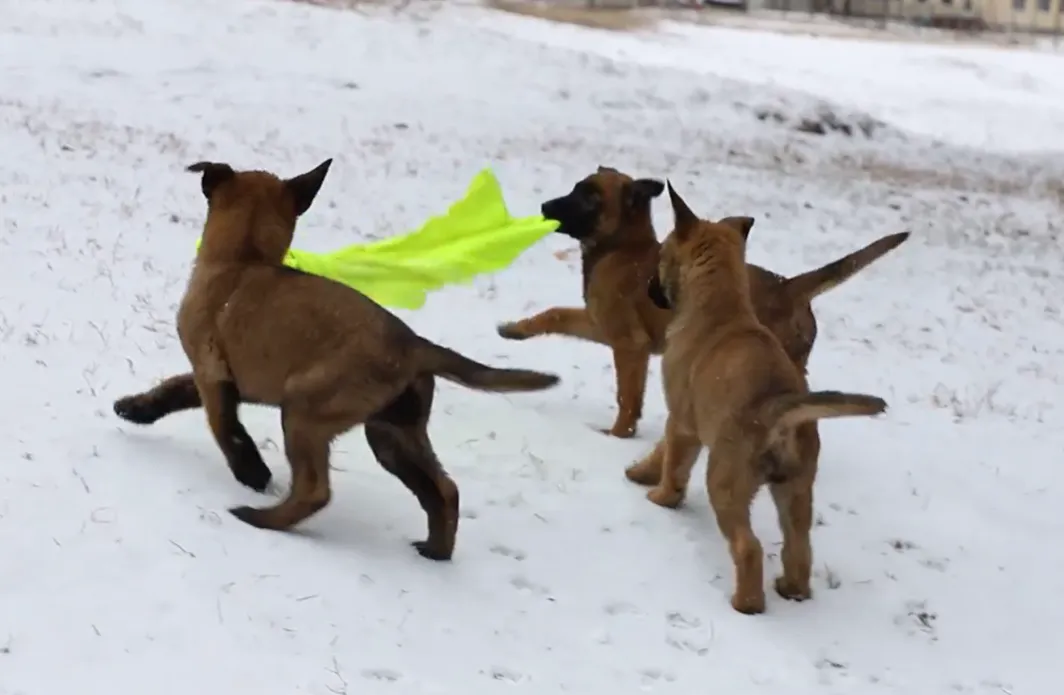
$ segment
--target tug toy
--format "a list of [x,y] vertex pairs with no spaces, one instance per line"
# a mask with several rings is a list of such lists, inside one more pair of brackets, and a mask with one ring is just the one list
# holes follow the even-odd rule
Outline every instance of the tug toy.
[[326,254],[290,248],[284,260],[285,265],[344,284],[364,294],[381,305],[394,308],[417,309],[424,305],[428,293],[447,285],[468,282],[478,275],[496,272],[512,264],[520,254],[557,228],[559,223],[538,215],[518,218],[512,217],[507,209],[499,183],[490,169],[484,169],[475,176],[462,199],[453,204],[444,214],[432,217],[419,230],[373,242],[351,245]]

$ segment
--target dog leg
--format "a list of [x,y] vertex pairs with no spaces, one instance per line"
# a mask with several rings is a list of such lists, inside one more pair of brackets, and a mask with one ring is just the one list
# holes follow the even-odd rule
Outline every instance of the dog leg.
[[625,474],[628,480],[641,485],[648,486],[655,486],[660,482],[667,439],[662,437],[651,452],[642,459],[625,470]]
[[770,489],[777,509],[779,521],[783,536],[783,545],[781,555],[783,574],[775,580],[775,590],[785,599],[800,601],[813,597],[810,582],[812,562],[812,552],[810,536],[813,519],[813,493],[811,481],[797,479],[783,484],[771,485]]
[[286,530],[326,507],[332,497],[329,476],[329,452],[331,439],[338,433],[335,428],[324,428],[312,418],[287,406],[282,406],[282,425],[285,443],[285,453],[292,471],[292,483],[288,496],[278,504],[267,508],[237,507],[229,511],[239,519],[258,528],[276,530]]
[[609,345],[594,325],[586,309],[555,307],[519,321],[503,323],[497,327],[498,334],[505,339],[514,340],[523,340],[544,335],[561,335],[605,345]]
[[199,408],[203,405],[191,372],[169,377],[153,388],[143,392],[125,396],[116,400],[113,405],[114,412],[123,419],[136,424],[149,425],[166,416],[176,412]]
[[616,386],[616,400],[618,411],[613,427],[603,433],[620,438],[629,438],[635,435],[638,423],[641,417],[650,357],[650,353],[637,350],[613,349]]
[[433,396],[434,382],[430,377],[420,379],[383,410],[368,421],[365,427],[367,441],[379,463],[402,482],[416,497],[428,518],[428,535],[426,540],[413,542],[413,546],[423,557],[434,560],[448,560],[452,557],[456,539],[459,511],[459,495],[457,486],[442,468],[433,450],[427,431],[427,422]]
[[731,601],[733,608],[740,613],[751,615],[765,612],[765,594],[763,586],[763,547],[751,528],[750,506],[758,488],[758,481],[753,474],[753,469],[744,458],[719,449],[711,451],[707,474],[707,485],[709,496],[720,530],[727,541],[735,569],[735,589]]
[[238,482],[258,492],[264,492],[273,475],[264,462],[256,445],[240,421],[238,415],[239,397],[235,383],[231,381],[211,382],[202,381],[195,384],[200,402],[205,410],[211,431],[233,474]]
[[647,493],[647,498],[657,505],[669,508],[676,508],[684,501],[692,469],[703,446],[700,440],[696,437],[678,432],[674,420],[671,416],[666,423],[660,480],[655,487]]

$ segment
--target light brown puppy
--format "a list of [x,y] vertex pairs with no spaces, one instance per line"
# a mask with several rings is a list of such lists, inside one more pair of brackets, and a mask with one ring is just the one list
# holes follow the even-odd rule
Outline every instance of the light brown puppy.
[[783,534],[783,573],[774,584],[779,595],[799,601],[811,597],[810,578],[812,559],[810,533],[813,517],[813,490],[820,444],[816,421],[821,418],[876,415],[886,410],[886,401],[874,396],[827,391],[809,392],[804,374],[785,351],[778,338],[758,320],[750,290],[749,274],[743,258],[751,221],[734,219],[715,223],[699,219],[669,185],[675,220],[674,229],[664,242],[657,276],[648,290],[674,309],[662,362],[663,382],[668,411],[665,435],[650,455],[625,471],[629,480],[655,486],[646,496],[657,505],[674,508],[685,498],[693,464],[704,447],[710,447],[706,484],[719,527],[729,545],[736,571],[733,608],[748,615],[765,611],[762,547],[751,527],[749,508],[758,489],[767,482],[776,505]]
[[174,412],[203,406],[213,435],[238,481],[261,492],[271,475],[237,414],[240,401],[280,407],[286,454],[293,475],[288,498],[269,508],[238,507],[230,512],[255,527],[284,530],[324,508],[330,500],[329,451],[333,438],[364,423],[367,440],[378,461],[416,496],[428,517],[428,538],[413,544],[422,556],[441,561],[452,557],[458,522],[459,490],[437,460],[427,433],[436,375],[477,390],[497,392],[538,391],[557,384],[557,376],[533,371],[491,368],[419,336],[401,320],[360,293],[338,283],[288,268],[281,263],[293,237],[297,218],[309,209],[329,169],[330,159],[308,173],[285,180],[264,171],[235,171],[227,164],[199,162],[188,169],[202,174],[201,188],[209,204],[202,241],[177,318],[177,331],[193,372],[169,378],[151,390],[117,400],[114,411],[126,420],[146,425]]
[[[652,179],[635,179],[614,169],[599,166],[597,171],[576,184],[570,194],[542,203],[542,214],[561,223],[557,231],[581,242],[584,308],[554,307],[528,318],[499,325],[498,332],[504,339],[521,340],[543,335],[562,335],[598,343],[612,348],[615,372],[618,414],[608,433],[621,438],[634,436],[642,411],[650,355],[661,355],[671,312],[656,306],[644,290],[657,268],[660,247],[651,220],[651,200],[664,192],[663,182]],[[746,266],[755,310],[760,321],[776,335],[795,364],[804,371],[818,331],[810,301],[822,293],[837,286],[906,240],[908,232],[886,236],[859,250],[822,267],[788,279],[751,263]],[[721,222],[753,225],[752,217],[732,217]]]

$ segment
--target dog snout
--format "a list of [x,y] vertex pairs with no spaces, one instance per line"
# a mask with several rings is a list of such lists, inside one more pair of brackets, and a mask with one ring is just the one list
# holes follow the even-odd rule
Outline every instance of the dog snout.
[[541,206],[541,213],[544,218],[560,221],[564,218],[567,205],[567,197],[560,197],[544,202]]

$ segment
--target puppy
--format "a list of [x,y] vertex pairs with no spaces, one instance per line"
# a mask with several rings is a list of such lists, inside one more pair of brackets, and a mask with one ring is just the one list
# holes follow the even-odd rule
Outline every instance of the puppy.
[[238,482],[261,492],[272,476],[238,417],[239,402],[279,406],[292,483],[288,498],[269,508],[240,507],[230,510],[238,519],[258,528],[285,530],[324,508],[331,499],[329,456],[331,441],[351,428],[364,423],[367,440],[377,460],[415,495],[428,517],[428,538],[413,545],[422,556],[438,561],[452,558],[460,509],[458,489],[439,463],[427,432],[436,376],[482,391],[499,392],[540,391],[558,383],[558,377],[540,372],[489,367],[419,336],[401,320],[360,293],[338,283],[286,267],[281,262],[291,242],[298,217],[307,211],[320,189],[332,160],[287,181],[264,171],[236,171],[227,164],[199,162],[188,169],[199,174],[208,209],[202,240],[177,317],[177,331],[193,371],[167,379],[152,390],[118,399],[114,411],[126,420],[147,425],[172,412],[202,407],[216,441]]
[[704,446],[710,449],[706,483],[719,528],[727,540],[736,571],[732,606],[741,613],[753,614],[765,611],[761,544],[751,528],[749,509],[757,490],[767,482],[777,507],[783,534],[783,574],[774,583],[777,593],[795,601],[811,598],[810,577],[812,562],[810,533],[813,517],[813,489],[820,445],[816,421],[820,418],[875,415],[886,411],[886,401],[875,396],[827,391],[809,392],[805,376],[774,334],[759,321],[750,290],[750,274],[745,263],[745,243],[753,221],[736,217],[715,223],[698,219],[669,184],[668,188],[675,219],[674,229],[663,244],[658,272],[647,290],[673,310],[662,363],[663,383],[668,412],[665,435],[649,456],[625,470],[633,482],[655,486],[646,495],[654,503],[671,509],[682,504],[694,462]]
[[[584,308],[552,308],[527,318],[499,325],[498,332],[505,339],[522,340],[543,335],[562,335],[607,345],[613,353],[618,413],[612,427],[604,432],[623,439],[634,435],[641,417],[650,355],[661,355],[671,312],[656,305],[645,289],[657,266],[660,246],[651,221],[651,200],[663,193],[664,183],[653,179],[635,179],[614,169],[599,167],[597,171],[576,184],[570,194],[542,203],[542,214],[561,223],[557,231],[578,240],[582,252]],[[857,251],[813,271],[788,279],[753,264],[747,265],[753,302],[759,319],[776,335],[793,361],[804,372],[818,331],[810,301],[846,280],[909,238],[908,232],[886,236]],[[753,225],[753,218],[737,217],[722,219],[721,223]]]

